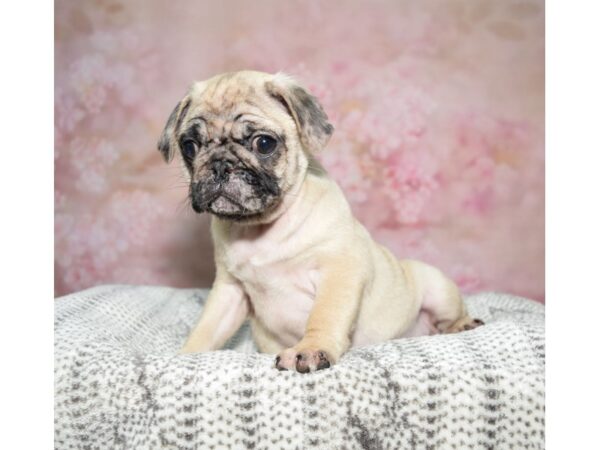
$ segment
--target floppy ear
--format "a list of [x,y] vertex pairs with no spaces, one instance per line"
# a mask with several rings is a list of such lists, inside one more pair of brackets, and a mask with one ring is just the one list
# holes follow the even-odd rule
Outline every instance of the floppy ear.
[[168,119],[164,129],[158,141],[158,149],[167,163],[171,161],[173,158],[177,144],[175,138],[175,132],[177,129],[185,112],[189,106],[189,100],[184,99],[178,102]]
[[281,74],[276,74],[272,80],[267,82],[265,86],[268,93],[277,100],[282,103],[295,122],[302,143],[306,150],[311,151],[316,151],[321,149],[326,145],[334,131],[334,127],[328,122],[328,118],[322,107],[316,98],[299,85],[291,78]]

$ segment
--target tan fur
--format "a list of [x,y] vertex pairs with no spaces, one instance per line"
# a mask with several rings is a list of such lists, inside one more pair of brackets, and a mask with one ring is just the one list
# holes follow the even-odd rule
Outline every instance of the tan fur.
[[[438,270],[418,261],[398,260],[386,249],[374,242],[365,228],[355,220],[341,190],[311,156],[326,143],[331,131],[326,125],[320,128],[322,110],[313,110],[314,116],[303,115],[305,111],[294,109],[309,101],[294,103],[295,82],[287,77],[253,72],[239,72],[217,77],[194,85],[187,96],[192,101],[182,124],[195,116],[208,114],[208,133],[235,133],[232,117],[242,114],[252,115],[254,121],[285,136],[285,147],[273,170],[280,178],[281,198],[259,216],[240,223],[213,216],[212,227],[217,275],[199,321],[182,349],[184,353],[218,349],[231,337],[247,317],[251,319],[254,338],[261,352],[278,353],[277,368],[305,372],[321,369],[335,363],[352,346],[360,346],[405,336],[458,331],[476,326],[467,313],[456,285]],[[193,168],[192,180],[201,176],[204,167],[200,154]],[[243,155],[246,164],[259,164],[253,154]],[[165,140],[175,144],[176,136],[165,135]]]

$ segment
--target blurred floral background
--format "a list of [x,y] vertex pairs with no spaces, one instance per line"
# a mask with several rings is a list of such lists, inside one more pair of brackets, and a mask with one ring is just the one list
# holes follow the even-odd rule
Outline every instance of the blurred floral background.
[[342,186],[356,214],[376,238],[401,257],[417,258],[437,265],[454,278],[466,293],[492,289],[544,300],[544,2],[539,0],[242,1],[59,0],[55,1],[55,294],[61,295],[102,283],[160,284],[185,287],[210,285],[214,273],[207,217],[194,214],[185,204],[187,189],[179,164],[164,165],[155,144],[170,112],[192,81],[220,72],[247,68],[291,73],[318,96],[337,130],[320,158],[334,179]]

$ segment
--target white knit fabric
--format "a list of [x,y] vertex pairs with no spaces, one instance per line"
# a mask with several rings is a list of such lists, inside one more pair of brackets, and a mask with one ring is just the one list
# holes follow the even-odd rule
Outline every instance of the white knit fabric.
[[472,316],[485,320],[485,326],[458,334],[402,339],[350,351],[334,367],[311,374],[276,371],[273,356],[256,353],[247,326],[240,331],[224,351],[179,356],[177,352],[198,316],[207,291],[138,286],[100,286],[55,300],[55,449],[306,449],[544,449],[544,306],[533,301],[503,294],[487,293],[471,296],[465,301]]

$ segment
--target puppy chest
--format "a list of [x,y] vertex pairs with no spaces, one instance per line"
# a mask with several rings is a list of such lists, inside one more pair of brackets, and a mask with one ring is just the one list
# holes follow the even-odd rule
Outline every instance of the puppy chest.
[[261,263],[261,259],[257,256],[249,258],[242,264],[231,265],[231,274],[240,281],[250,300],[255,317],[274,335],[283,342],[300,338],[304,332],[307,319],[313,305],[318,283],[318,272],[313,268],[304,265],[276,263]]
[[266,291],[292,290],[302,292],[306,295],[314,296],[318,282],[318,271],[313,262],[299,258],[296,252],[291,251],[283,246],[272,245],[268,242],[263,242],[236,242],[231,244],[225,254],[224,263],[229,273],[242,283],[258,291]]
[[282,303],[285,307],[288,302],[293,302],[300,299],[314,301],[316,293],[318,278],[316,271],[307,269],[270,266],[257,266],[248,264],[239,269],[234,275],[242,284],[252,303],[255,308],[275,308]]

